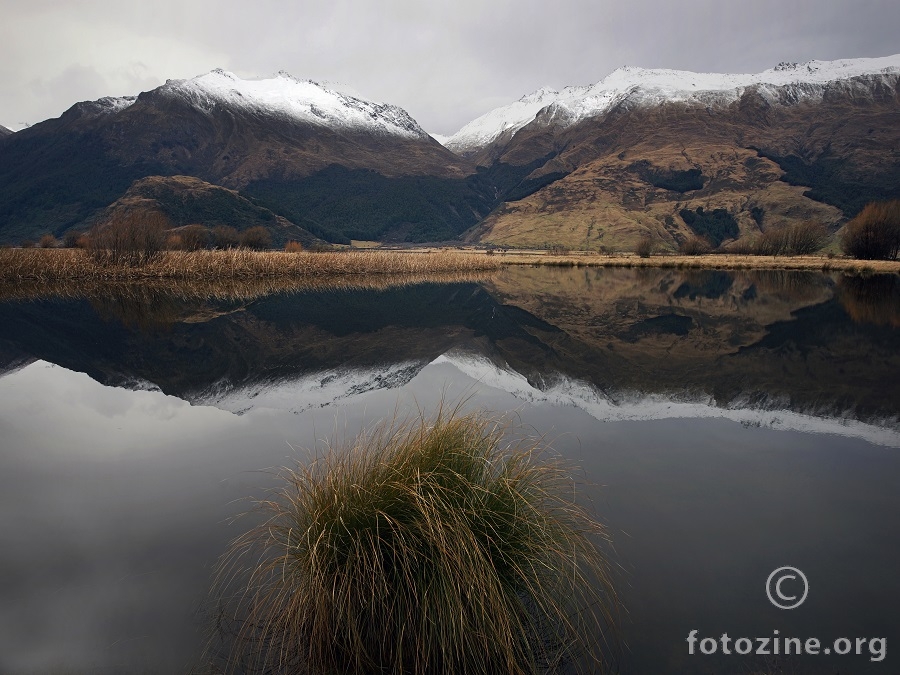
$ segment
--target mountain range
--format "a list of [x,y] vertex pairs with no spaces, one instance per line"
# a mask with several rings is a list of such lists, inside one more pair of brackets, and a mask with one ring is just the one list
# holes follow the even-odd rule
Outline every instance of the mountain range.
[[334,86],[296,79],[283,71],[270,79],[244,80],[219,69],[189,80],[174,80],[140,95],[77,103],[60,116],[14,133],[0,128],[0,243],[87,228],[120,209],[161,210],[175,227],[193,222],[248,227],[263,223],[281,240],[347,242],[353,239],[424,242],[462,239],[511,246],[560,245],[583,249],[627,248],[647,234],[669,248],[696,232],[720,244],[793,221],[815,219],[836,230],[870,201],[900,197],[900,55],[881,58],[781,64],[760,74],[743,75],[621,68],[594,85],[541,90],[487,113],[438,143],[401,107],[368,101]]

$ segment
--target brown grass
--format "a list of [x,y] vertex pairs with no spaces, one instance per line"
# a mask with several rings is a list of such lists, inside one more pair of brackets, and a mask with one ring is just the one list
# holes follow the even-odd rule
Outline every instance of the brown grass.
[[123,302],[134,302],[150,305],[162,298],[172,298],[183,301],[221,300],[226,301],[248,301],[275,294],[285,294],[314,291],[359,290],[381,290],[427,283],[471,283],[488,279],[491,271],[468,271],[416,274],[341,275],[207,279],[155,279],[118,281],[114,280],[66,279],[47,281],[26,280],[16,283],[0,283],[0,301],[27,301],[42,298],[81,299],[91,300],[113,296],[123,298]]
[[205,251],[163,251],[148,262],[139,266],[105,264],[77,249],[5,249],[0,252],[0,281],[12,282],[35,281],[39,282],[80,280],[115,281],[158,279],[214,280],[229,279],[251,279],[263,277],[321,277],[345,275],[418,274],[477,271],[498,269],[502,263],[486,256],[454,251],[427,252],[415,251],[359,251],[314,253],[310,252],[288,253],[277,251],[258,252],[241,249]]

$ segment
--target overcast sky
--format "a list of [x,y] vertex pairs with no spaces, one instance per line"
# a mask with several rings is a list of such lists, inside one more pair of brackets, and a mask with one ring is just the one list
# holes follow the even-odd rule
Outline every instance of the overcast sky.
[[220,66],[243,77],[270,76],[283,68],[297,77],[345,83],[367,98],[403,106],[428,132],[450,134],[477,116],[539,88],[594,83],[622,65],[720,72],[758,72],[784,61],[884,56],[900,52],[900,3],[896,0],[550,0],[457,0],[449,3],[424,0],[318,1],[152,0],[138,3],[123,0],[0,0],[0,124],[16,129],[58,115],[77,101],[150,90],[170,78],[189,78]]

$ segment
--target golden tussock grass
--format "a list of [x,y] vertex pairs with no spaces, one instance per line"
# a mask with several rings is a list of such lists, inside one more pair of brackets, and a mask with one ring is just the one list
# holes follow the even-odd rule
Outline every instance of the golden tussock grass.
[[141,265],[116,265],[99,262],[81,250],[27,249],[0,249],[0,281],[107,280],[183,279],[196,280],[247,279],[266,277],[316,277],[346,275],[407,274],[424,274],[489,270],[498,269],[502,264],[486,256],[454,251],[423,252],[419,251],[382,251],[310,252],[254,251],[243,249],[200,251],[162,251]]
[[219,567],[214,597],[220,601],[219,629],[226,632],[224,672],[446,675],[458,673],[504,673],[508,675],[554,672],[563,664],[604,672],[603,641],[613,642],[617,603],[607,559],[598,547],[607,533],[574,499],[571,473],[534,441],[510,442],[506,425],[484,413],[462,414],[458,408],[404,421],[390,421],[365,432],[346,447],[327,447],[319,457],[280,472],[283,486],[257,504],[262,523],[235,540]]

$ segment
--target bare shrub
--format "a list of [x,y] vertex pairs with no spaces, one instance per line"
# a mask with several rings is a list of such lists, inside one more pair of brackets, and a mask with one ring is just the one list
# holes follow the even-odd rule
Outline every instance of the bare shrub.
[[255,250],[262,250],[270,248],[272,244],[272,240],[270,232],[264,226],[254,226],[240,233],[240,246]]
[[211,237],[211,233],[207,228],[199,224],[191,224],[179,229],[178,233],[182,241],[182,249],[188,251],[194,251],[204,249],[208,247]]
[[900,253],[900,199],[887,202],[870,203],[847,225],[841,243],[842,250],[847,254],[858,259],[870,260],[881,259],[894,260]]
[[741,238],[725,246],[720,248],[720,251],[730,254],[737,255],[754,255],[756,250],[757,239]]
[[285,244],[285,251],[289,253],[298,253],[304,251],[302,244],[296,241],[290,241]]
[[78,230],[69,230],[65,235],[63,241],[63,246],[66,248],[74,248],[87,249],[89,239],[87,234]]
[[829,238],[828,232],[824,224],[810,220],[798,223],[788,226],[788,249],[792,255],[805,255],[813,253],[822,248],[827,242]]
[[51,234],[45,234],[39,239],[38,246],[41,248],[54,248],[58,246],[58,242],[56,238]]
[[642,258],[648,258],[653,254],[655,247],[655,243],[652,237],[645,235],[638,242],[635,248],[635,253]]
[[774,228],[763,233],[754,241],[750,253],[756,255],[766,255],[775,256],[783,253],[785,238],[781,228]]
[[91,256],[96,262],[106,265],[119,265],[134,266],[146,264],[159,254],[165,244],[168,221],[163,214],[154,212],[144,213],[136,211],[127,211],[114,214],[112,219],[93,228],[90,235],[88,248]]
[[164,249],[171,251],[178,251],[183,249],[183,244],[182,239],[180,235],[176,233],[170,233],[165,237]]
[[234,227],[220,225],[213,228],[211,233],[213,247],[220,249],[224,249],[237,248],[240,243],[240,236],[238,232]]
[[754,242],[751,252],[756,255],[803,255],[812,253],[820,249],[828,241],[828,232],[824,225],[814,221],[808,220],[798,223],[792,223],[783,227],[773,228],[765,232]]
[[709,254],[712,250],[712,246],[709,241],[705,238],[697,236],[690,236],[679,245],[679,254],[691,256]]

